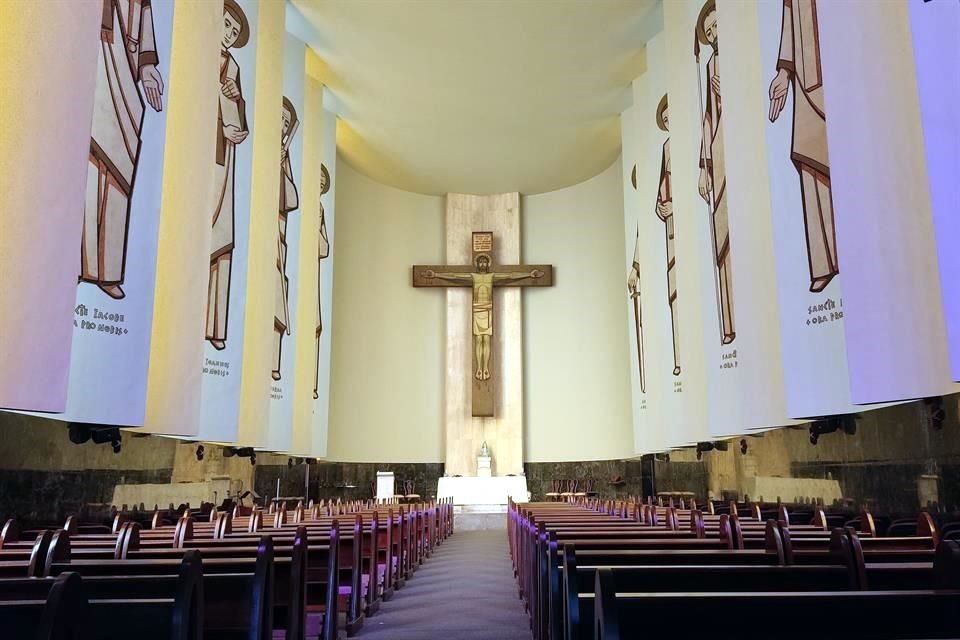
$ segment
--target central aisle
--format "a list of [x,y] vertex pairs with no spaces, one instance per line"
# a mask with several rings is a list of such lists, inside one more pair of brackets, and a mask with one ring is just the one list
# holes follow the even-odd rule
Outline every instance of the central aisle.
[[510,561],[506,530],[500,529],[481,531],[457,531],[435,550],[434,554],[375,616],[366,620],[357,637],[390,640],[423,640],[448,638],[452,640],[530,640],[529,622],[519,599]]

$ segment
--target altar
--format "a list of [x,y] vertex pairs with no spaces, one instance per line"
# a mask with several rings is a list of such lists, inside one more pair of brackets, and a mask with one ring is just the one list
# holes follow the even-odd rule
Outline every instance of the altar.
[[529,502],[529,495],[525,476],[462,477],[447,476],[439,478],[437,492],[437,499],[453,497],[454,506],[468,506],[472,507],[485,506],[499,506],[506,505],[509,497],[516,502]]

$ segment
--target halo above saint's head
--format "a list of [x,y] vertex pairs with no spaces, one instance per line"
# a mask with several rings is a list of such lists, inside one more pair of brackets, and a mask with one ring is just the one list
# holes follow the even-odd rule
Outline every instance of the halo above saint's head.
[[330,178],[328,170],[325,165],[321,163],[321,195],[325,194],[329,191],[330,187]]
[[701,9],[696,22],[696,36],[701,45],[706,45],[710,44],[706,36],[704,25],[706,18],[711,12],[716,10],[716,5],[715,0],[708,0]]
[[298,115],[296,110],[293,104],[288,97],[284,96],[283,95],[282,100],[283,109],[287,111],[290,115],[290,119],[289,128],[293,129],[294,125],[298,122]]
[[667,94],[664,94],[657,106],[656,115],[656,121],[658,128],[665,132],[668,132],[668,126],[663,117],[664,112],[668,109],[668,98]]
[[240,32],[232,48],[242,48],[248,43],[250,34],[249,22],[244,12],[235,0],[224,0],[224,12],[228,12],[235,19],[240,23]]

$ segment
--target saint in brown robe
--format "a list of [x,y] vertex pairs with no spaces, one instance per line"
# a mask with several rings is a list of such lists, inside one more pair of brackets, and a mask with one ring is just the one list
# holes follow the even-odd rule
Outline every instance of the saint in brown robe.
[[156,48],[151,0],[102,0],[101,47],[96,83],[83,228],[82,228],[80,280],[98,285],[110,297],[118,299],[125,295],[120,285],[124,282],[130,208],[139,154],[145,106],[140,84],[148,93],[148,103],[158,112],[162,107],[162,81],[156,69],[159,60]]
[[793,124],[791,157],[799,173],[801,187],[811,292],[821,292],[839,272],[832,202],[818,28],[816,0],[784,0],[779,55],[776,66],[779,73],[770,86],[771,120],[775,120],[782,109],[788,80],[793,89]]
[[729,231],[729,219],[725,188],[726,183],[721,93],[719,89],[719,63],[716,37],[710,44],[711,54],[706,66],[706,100],[702,124],[702,141],[699,167],[709,178],[709,186],[705,198],[711,208],[714,245],[714,259],[716,264],[722,344],[731,344],[736,336],[733,307],[732,272]]
[[661,166],[656,208],[656,214],[665,223],[665,235],[667,263],[666,268],[668,291],[668,303],[670,308],[674,364],[673,375],[679,375],[681,371],[679,359],[678,339],[677,292],[676,253],[671,178],[670,138],[664,142],[662,149]]
[[[286,234],[289,214],[299,208],[299,197],[292,170],[292,166],[289,154],[289,140],[285,140],[281,163],[279,212],[278,221],[278,235],[276,265],[276,274],[274,314],[274,343],[275,357],[272,370],[272,379],[281,380],[281,361],[283,336],[290,333],[289,279],[286,274],[288,249]],[[296,119],[293,115],[287,126],[292,126]],[[292,138],[294,131],[290,131],[288,137]],[[284,131],[284,136],[288,135],[288,131]]]
[[[206,326],[206,338],[218,350],[224,349],[227,336],[232,255],[234,246],[235,184],[236,145],[225,136],[225,127],[232,126],[243,132],[249,132],[238,65],[227,49],[221,49],[219,102],[214,177],[216,192],[216,202],[212,218],[212,233]],[[241,94],[235,99],[227,98],[221,89],[227,80],[233,80]]]
[[322,292],[321,286],[322,264],[322,260],[329,258],[330,246],[325,223],[325,214],[322,202],[320,205],[320,225],[318,255],[318,292],[315,338],[316,336],[315,379],[315,383],[313,393],[314,400],[319,398],[319,393],[320,343],[323,329],[322,320],[322,302],[321,298]]

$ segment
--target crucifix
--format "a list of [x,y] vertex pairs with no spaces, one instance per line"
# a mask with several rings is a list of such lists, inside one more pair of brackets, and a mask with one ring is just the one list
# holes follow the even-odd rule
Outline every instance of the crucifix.
[[473,364],[470,374],[472,379],[472,416],[477,417],[494,417],[493,379],[490,372],[492,355],[491,344],[493,334],[494,300],[493,291],[495,287],[552,286],[553,272],[551,265],[494,265],[492,259],[494,240],[492,232],[473,232],[472,237],[472,247],[473,259],[470,265],[413,266],[413,287],[471,287],[473,292],[472,306]]

